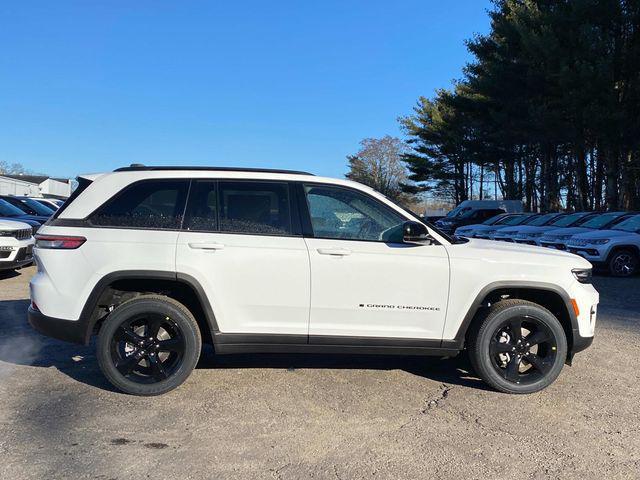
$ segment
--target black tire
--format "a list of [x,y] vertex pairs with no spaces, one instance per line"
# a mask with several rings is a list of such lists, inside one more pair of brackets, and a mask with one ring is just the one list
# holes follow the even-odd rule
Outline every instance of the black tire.
[[621,277],[628,277],[637,273],[640,260],[636,252],[630,249],[621,249],[613,252],[610,257],[608,263],[609,272],[612,276]]
[[469,337],[469,356],[473,367],[478,375],[489,385],[502,392],[516,394],[532,393],[543,389],[555,381],[564,366],[567,354],[567,342],[564,330],[558,319],[546,308],[528,301],[514,299],[501,301],[493,305],[484,317],[474,326]]
[[171,391],[183,383],[195,368],[201,352],[202,342],[199,328],[192,314],[184,305],[168,297],[157,295],[144,295],[123,303],[110,313],[101,326],[97,343],[97,356],[99,365],[106,378],[118,389],[129,394],[143,396],[159,395]]

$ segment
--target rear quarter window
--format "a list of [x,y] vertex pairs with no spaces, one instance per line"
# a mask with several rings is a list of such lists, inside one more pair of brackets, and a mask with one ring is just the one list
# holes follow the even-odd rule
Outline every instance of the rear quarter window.
[[189,180],[149,180],[137,182],[127,187],[89,216],[89,220],[93,225],[112,227],[152,229],[179,229],[181,226],[185,203],[189,185]]

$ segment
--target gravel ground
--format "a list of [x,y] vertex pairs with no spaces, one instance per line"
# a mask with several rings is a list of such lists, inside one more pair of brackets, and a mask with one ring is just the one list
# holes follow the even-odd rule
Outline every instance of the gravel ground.
[[72,345],[39,336],[25,322],[31,267],[0,282],[0,479],[14,479],[277,478],[351,479],[356,478],[563,478],[595,479],[640,478],[640,385],[637,364],[640,342],[640,279],[596,278],[602,300],[596,337],[593,347],[576,356],[573,367],[566,367],[557,382],[543,392],[527,396],[511,396],[490,391],[468,372],[464,360],[356,356],[240,355],[216,359],[206,350],[197,370],[180,389],[156,398],[135,398],[114,392],[98,370],[93,348]]

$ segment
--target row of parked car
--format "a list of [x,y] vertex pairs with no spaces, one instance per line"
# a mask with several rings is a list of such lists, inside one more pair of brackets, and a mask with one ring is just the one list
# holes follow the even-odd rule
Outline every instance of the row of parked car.
[[0,271],[16,269],[32,262],[34,240],[33,236],[42,224],[46,222],[62,204],[61,200],[0,195]]
[[461,226],[454,231],[456,236],[518,243],[563,250],[582,256],[597,267],[604,267],[614,276],[626,277],[637,273],[640,266],[640,212],[578,212],[576,213],[506,213],[495,215],[480,224]]

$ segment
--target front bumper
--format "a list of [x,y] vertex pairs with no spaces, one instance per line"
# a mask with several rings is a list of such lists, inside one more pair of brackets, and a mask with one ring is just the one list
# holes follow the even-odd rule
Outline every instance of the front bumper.
[[547,248],[551,248],[559,250],[566,251],[567,249],[566,245],[562,243],[550,241],[544,241],[544,240],[540,242],[540,245]]
[[582,257],[590,262],[595,265],[603,265],[606,261],[606,256],[604,253],[593,247],[588,246],[586,247],[577,247],[569,245],[567,247],[567,251],[574,254],[578,255]]
[[81,320],[75,321],[49,317],[30,306],[28,310],[28,320],[31,326],[37,331],[42,334],[56,339],[79,344],[86,344],[88,340],[88,322]]
[[16,247],[11,250],[4,250],[0,251],[0,270],[16,269],[29,264],[33,262],[33,244],[30,244],[22,246]]

